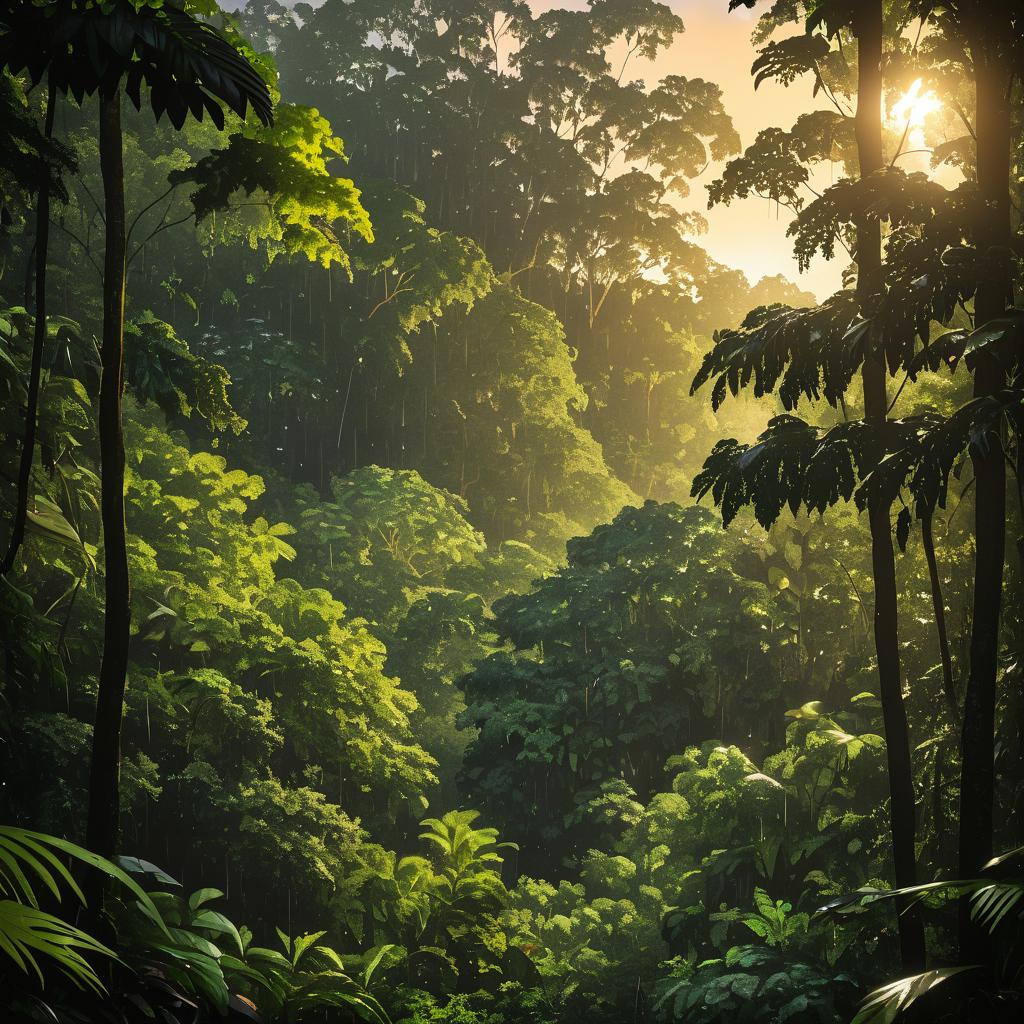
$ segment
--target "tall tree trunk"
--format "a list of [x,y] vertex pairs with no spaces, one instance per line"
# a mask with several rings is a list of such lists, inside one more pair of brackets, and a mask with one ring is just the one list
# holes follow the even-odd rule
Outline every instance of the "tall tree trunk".
[[928,567],[930,587],[943,679],[943,693],[946,699],[954,728],[960,724],[961,718],[959,701],[953,676],[952,663],[945,614],[944,601],[935,548],[932,516],[930,512],[921,521],[922,542]]
[[[959,875],[974,878],[993,852],[994,787],[994,738],[999,626],[1005,553],[1006,504],[1004,455],[998,430],[987,435],[988,452],[972,451],[975,480],[975,534],[976,556],[969,672],[964,695],[960,803]],[[979,327],[1004,313],[1011,288],[1008,262],[998,249],[1009,244],[1011,234],[1009,194],[1011,139],[1009,96],[1010,70],[998,51],[1011,36],[1009,12],[1003,4],[983,5],[969,29],[970,46],[975,68],[977,163],[979,217],[976,230],[978,247],[986,268],[975,296],[975,325]],[[961,963],[974,963],[986,957],[986,934],[973,923],[965,900],[960,907],[959,938]],[[974,375],[974,396],[988,396],[1002,388],[1004,376],[998,356],[979,352]]]
[[[899,888],[916,884],[916,812],[908,724],[903,699],[898,637],[898,601],[890,510],[888,502],[871,500],[868,510],[871,538],[874,591],[874,637],[887,752],[890,798],[890,816],[895,882]],[[883,168],[881,109],[882,91],[883,14],[881,0],[860,0],[854,27],[858,42],[858,94],[855,126],[861,177],[865,177]],[[882,288],[881,233],[879,220],[865,217],[856,224],[856,254],[858,269],[858,297],[862,316],[873,317],[875,300]],[[866,420],[880,426],[886,421],[888,406],[884,354],[869,349],[862,371]],[[902,969],[909,974],[923,969],[925,958],[924,928],[919,913],[900,905],[898,923]]]
[[101,99],[99,133],[106,225],[104,263],[99,434],[101,469],[101,508],[105,563],[105,630],[94,724],[86,844],[93,852],[110,857],[116,850],[118,834],[120,738],[128,654],[130,615],[124,500],[124,451],[121,414],[126,258],[126,238],[120,94]]
[[[41,163],[36,215],[35,262],[35,289],[34,329],[23,443],[19,467],[15,513],[7,549],[0,564],[0,576],[6,576],[12,569],[19,549],[24,539],[35,450],[42,361],[47,331],[46,282],[50,212],[51,174],[44,155]],[[48,81],[44,134],[47,141],[52,137],[55,105],[55,92],[52,81]]]

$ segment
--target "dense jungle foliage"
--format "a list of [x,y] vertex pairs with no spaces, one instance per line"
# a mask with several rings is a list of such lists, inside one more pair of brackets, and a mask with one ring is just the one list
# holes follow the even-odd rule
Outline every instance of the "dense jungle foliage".
[[[1024,5],[1016,0],[713,0],[720,8],[753,8],[754,76],[804,96],[806,113],[741,140],[717,83],[653,69],[683,30],[688,4],[633,0],[341,0],[220,10],[215,0],[5,0],[0,6],[0,995],[4,1019],[62,1024],[236,1021],[402,1024],[833,1024],[906,1021],[1013,1022],[1024,1016],[1024,605],[1024,313],[1013,302],[1024,282]],[[843,267],[841,290],[821,300],[780,274],[752,281],[701,248],[709,205],[763,202],[785,219],[800,268],[823,258]]]

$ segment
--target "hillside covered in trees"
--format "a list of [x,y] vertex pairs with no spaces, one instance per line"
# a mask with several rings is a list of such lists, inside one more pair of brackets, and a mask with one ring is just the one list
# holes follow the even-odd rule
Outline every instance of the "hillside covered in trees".
[[[1014,303],[1024,285],[1024,4],[1018,0],[598,0],[346,0],[218,6],[216,0],[0,0],[0,1019],[41,1024],[862,1024],[1024,1020],[1024,311]],[[741,133],[724,89],[673,56],[689,21],[714,9],[750,32],[751,81],[801,112]],[[713,258],[730,223],[754,240],[770,208],[778,252],[768,273],[753,274]]]

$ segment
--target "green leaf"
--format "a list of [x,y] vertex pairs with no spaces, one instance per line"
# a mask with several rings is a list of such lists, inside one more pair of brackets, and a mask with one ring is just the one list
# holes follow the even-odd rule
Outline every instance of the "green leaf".
[[41,987],[45,986],[44,965],[39,958],[55,967],[79,988],[91,990],[99,996],[106,993],[98,974],[82,953],[89,953],[117,960],[116,953],[80,929],[34,907],[10,900],[0,900],[0,949],[22,972],[35,974]]
[[200,911],[191,920],[190,927],[203,929],[228,935],[233,939],[240,953],[244,952],[242,941],[236,926],[224,915],[211,909],[207,908]]
[[913,976],[900,979],[874,990],[865,1000],[851,1024],[893,1024],[899,1015],[946,981],[963,973],[981,969],[977,964],[955,967],[935,969]]
[[155,864],[137,857],[117,855],[114,859],[117,864],[127,872],[144,875],[162,884],[177,886],[181,884]]
[[188,899],[188,905],[191,910],[196,910],[204,904],[212,900],[221,898],[225,895],[221,890],[214,888],[202,888],[192,893]]
[[733,993],[740,998],[746,1000],[752,999],[760,984],[760,980],[756,975],[748,974],[738,974],[730,976],[730,987]]
[[779,1008],[778,1020],[781,1024],[795,1016],[806,1011],[809,1005],[809,1001],[806,994],[801,993]]

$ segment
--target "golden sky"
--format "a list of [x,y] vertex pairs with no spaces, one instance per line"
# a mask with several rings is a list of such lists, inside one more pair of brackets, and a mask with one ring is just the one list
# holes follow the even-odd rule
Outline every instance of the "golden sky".
[[[755,91],[749,68],[756,55],[750,36],[758,13],[741,9],[729,14],[727,0],[675,0],[671,5],[683,18],[687,31],[656,61],[652,70],[658,78],[671,73],[711,80],[722,86],[724,103],[745,147],[751,143],[759,130],[771,126],[789,129],[800,114],[821,104],[811,96],[811,82],[799,80],[787,88],[768,82]],[[786,231],[791,216],[787,210],[776,211],[775,205],[757,198],[706,211],[710,230],[701,242],[715,259],[744,271],[753,282],[762,276],[782,273],[822,299],[839,287],[844,260],[816,261],[805,275],[799,274]],[[705,184],[719,174],[720,167],[712,166],[693,188],[694,204],[706,208]],[[829,172],[825,170],[823,184],[829,184]]]
[[[757,53],[749,39],[759,12],[742,9],[728,13],[728,0],[665,0],[683,20],[687,30],[653,62],[634,62],[629,71],[650,86],[665,75],[676,74],[713,81],[722,87],[724,102],[745,147],[751,143],[759,130],[771,126],[789,129],[799,114],[825,104],[811,97],[811,81],[797,81],[787,89],[768,82],[755,91],[749,69]],[[806,274],[799,274],[786,233],[790,217],[787,210],[777,211],[773,204],[755,198],[707,211],[706,185],[719,174],[722,164],[712,164],[702,177],[692,183],[692,193],[684,205],[701,211],[707,218],[710,230],[699,241],[714,258],[725,264],[743,270],[754,283],[762,276],[782,273],[823,300],[840,286],[843,258],[827,262],[818,258]],[[587,9],[586,0],[528,0],[535,12],[557,7]],[[830,171],[825,169],[812,177],[812,183],[818,190],[830,184]],[[225,7],[240,7],[242,0],[226,0]],[[310,0],[317,7],[323,0]]]
[[[758,13],[742,9],[728,14],[728,0],[667,0],[674,11],[682,17],[687,31],[653,62],[632,64],[632,76],[641,78],[650,86],[665,75],[676,74],[713,81],[722,88],[724,102],[745,147],[751,143],[759,130],[771,126],[789,129],[799,114],[824,104],[811,97],[811,82],[797,81],[787,89],[768,82],[755,91],[749,69],[756,55],[750,38]],[[817,260],[806,274],[799,274],[786,231],[791,215],[785,210],[777,211],[771,203],[754,198],[707,211],[706,185],[719,174],[722,164],[713,165],[693,185],[688,205],[705,213],[710,229],[699,241],[716,260],[744,271],[753,282],[765,275],[783,274],[822,299],[839,287],[844,259]],[[587,5],[579,0],[530,0],[535,12],[557,6],[585,9]],[[816,187],[830,183],[827,169],[813,181]]]

